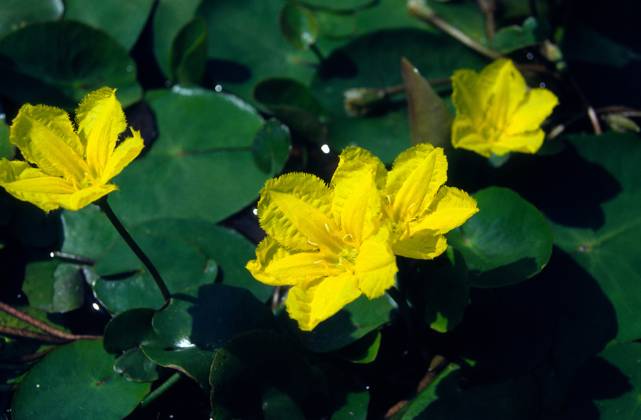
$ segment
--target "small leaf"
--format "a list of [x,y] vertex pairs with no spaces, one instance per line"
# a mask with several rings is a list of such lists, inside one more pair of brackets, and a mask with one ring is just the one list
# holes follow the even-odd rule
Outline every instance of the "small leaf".
[[104,335],[104,347],[107,352],[114,354],[120,353],[138,346],[154,336],[152,328],[151,321],[155,312],[154,310],[145,308],[136,308],[119,314],[111,319],[105,328]]
[[492,41],[495,50],[499,51],[500,53],[507,54],[514,51],[537,44],[539,41],[537,37],[538,23],[534,17],[528,17],[521,26],[515,25],[503,28],[497,31]]
[[410,132],[412,144],[423,143],[429,143],[441,147],[450,147],[451,125],[453,118],[445,103],[433,89],[427,80],[422,77],[419,72],[409,60],[404,57],[401,61],[401,71],[407,96]]
[[505,188],[491,187],[480,191],[474,195],[480,211],[461,227],[448,234],[448,241],[452,247],[461,253],[466,265],[471,272],[470,285],[477,287],[498,287],[517,283],[533,276],[543,269],[551,256],[553,239],[550,227],[544,216],[532,205],[513,191]]
[[0,3],[0,37],[33,23],[55,20],[62,16],[65,6],[62,0],[5,0]]
[[396,308],[396,306],[387,295],[373,300],[362,297],[351,303],[329,319],[320,324],[311,332],[301,332],[290,322],[291,329],[296,332],[305,346],[312,351],[322,353],[340,349],[356,341],[390,321],[391,314]]
[[27,265],[23,289],[29,300],[30,305],[48,312],[55,312],[62,313],[71,311],[82,306],[84,302],[84,279],[80,266],[48,260],[31,263]]
[[151,344],[140,346],[144,355],[157,364],[164,367],[176,370],[183,373],[198,383],[204,389],[209,388],[209,372],[213,355],[212,351],[198,349],[194,347],[181,349],[165,349],[156,345]]
[[199,84],[203,78],[207,57],[207,28],[202,18],[195,18],[186,24],[177,35],[173,42],[172,46],[171,67],[174,80],[180,84],[186,86]]
[[129,0],[125,2],[118,0],[103,0],[93,3],[89,7],[84,0],[65,0],[64,19],[78,21],[106,32],[126,49],[130,50],[134,45],[143,29],[154,4],[154,0]]
[[136,347],[129,350],[117,358],[114,364],[114,371],[121,374],[129,380],[135,382],[153,382],[159,378],[157,365],[148,358],[140,349]]
[[252,151],[257,166],[264,172],[273,176],[281,169],[289,156],[290,148],[291,150],[289,129],[274,118],[266,122],[256,136],[252,145]]
[[318,23],[313,12],[295,3],[287,2],[283,7],[280,13],[280,25],[282,33],[289,43],[296,48],[301,50],[306,49],[315,43],[318,36]]
[[[33,24],[11,33],[0,39],[0,54],[4,58],[0,67],[0,76],[4,82],[0,86],[0,92],[19,103],[29,102],[60,106],[73,109],[88,92],[107,85],[118,89],[118,98],[125,107],[139,100],[142,92],[136,78],[136,64],[129,56],[127,50],[103,32],[97,30],[78,22],[68,21],[59,21]],[[59,45],[67,45],[63,50]]]

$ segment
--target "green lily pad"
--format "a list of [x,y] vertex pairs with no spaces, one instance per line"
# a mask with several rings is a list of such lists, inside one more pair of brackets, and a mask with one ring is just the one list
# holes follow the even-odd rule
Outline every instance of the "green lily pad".
[[380,30],[358,38],[341,48],[334,50],[317,72],[312,83],[312,90],[318,100],[330,113],[331,118],[328,126],[330,146],[338,151],[352,143],[367,148],[386,162],[391,162],[398,153],[410,145],[410,134],[405,99],[401,96],[393,96],[374,107],[369,115],[358,117],[348,116],[344,109],[344,92],[356,88],[377,89],[398,86],[402,83],[400,64],[402,56],[410,60],[428,81],[434,78],[449,78],[456,68],[480,68],[484,62],[482,58],[450,38],[415,29]]
[[166,347],[179,349],[197,346],[199,349],[213,350],[222,346],[229,340],[240,333],[256,329],[268,329],[273,327],[273,317],[267,307],[246,291],[238,288],[216,284],[200,287],[196,298],[184,297],[177,297],[172,299],[169,305],[157,313],[153,318],[152,323],[154,330]]
[[94,341],[78,341],[61,347],[51,352],[29,371],[18,387],[12,403],[13,416],[16,420],[43,418],[51,419],[78,420],[93,418],[120,420],[133,411],[149,390],[149,384],[130,382],[113,370],[114,356],[105,353],[99,340]]
[[61,17],[65,8],[62,0],[4,0],[0,6],[0,36],[3,36],[10,32],[17,30],[29,24],[40,22],[55,20]]
[[62,211],[61,218],[63,234],[62,252],[88,260],[96,260],[100,258],[114,241],[120,237],[117,232],[98,206],[90,205],[79,211]]
[[157,364],[164,367],[176,370],[183,373],[194,380],[204,389],[209,388],[209,372],[213,356],[213,352],[208,350],[202,350],[196,347],[180,349],[166,349],[153,345],[142,345],[141,349],[145,356]]
[[197,14],[203,17],[207,23],[209,34],[209,44],[208,55],[211,60],[208,71],[208,78],[212,83],[217,84],[246,100],[251,100],[254,86],[261,80],[272,77],[285,77],[294,79],[304,83],[308,82],[313,72],[313,67],[318,61],[310,51],[301,51],[291,46],[278,29],[280,12],[284,2],[280,0],[252,0],[241,2],[233,0],[204,0]]
[[391,314],[396,308],[396,304],[387,295],[373,300],[362,297],[351,303],[329,319],[320,324],[311,332],[298,331],[296,327],[292,325],[292,329],[296,331],[303,345],[312,351],[321,353],[334,351],[351,344],[390,321]]
[[84,302],[85,282],[81,271],[81,267],[73,264],[60,263],[50,260],[31,263],[27,265],[24,282],[22,287],[29,300],[30,305],[48,312],[69,312],[82,306]]
[[575,391],[580,398],[591,398],[598,412],[598,418],[603,420],[632,419],[636,418],[641,408],[641,401],[639,397],[641,390],[641,343],[625,343],[612,345],[599,354],[599,358],[586,365],[582,372],[578,374],[576,380],[577,387]]
[[489,187],[474,194],[480,211],[462,226],[448,234],[448,242],[455,249],[460,252],[466,265],[471,272],[470,284],[475,287],[498,287],[517,283],[533,276],[543,269],[551,256],[553,240],[551,229],[545,217],[532,205],[513,191],[505,188]]
[[111,319],[105,328],[103,342],[106,351],[113,354],[117,354],[136,347],[154,338],[151,321],[155,313],[154,309],[138,308],[120,313]]
[[165,0],[158,3],[153,17],[154,51],[157,62],[161,70],[167,78],[171,78],[171,65],[172,49],[175,39],[183,27],[194,18],[197,9],[201,3],[201,0]]
[[641,337],[641,317],[636,309],[641,303],[641,291],[638,286],[641,281],[641,263],[637,251],[641,236],[641,225],[637,209],[641,206],[641,192],[637,181],[641,173],[638,163],[641,158],[641,140],[637,135],[609,133],[602,136],[579,135],[570,137],[569,141],[582,158],[605,169],[609,175],[615,179],[619,189],[612,198],[598,205],[604,220],[599,226],[589,227],[576,227],[557,224],[553,225],[556,245],[566,252],[585,270],[596,280],[615,308],[618,325],[617,339],[621,341],[630,341]]
[[[129,167],[115,181],[121,188],[110,196],[111,202],[117,214],[130,224],[135,224],[152,219],[165,218],[200,219],[212,222],[220,221],[249,204],[257,195],[264,182],[272,174],[263,172],[255,163],[252,147],[255,137],[261,130],[265,122],[251,107],[234,97],[198,89],[178,88],[149,92],[146,99],[155,114],[160,135],[148,152]],[[278,162],[278,168],[285,162]],[[148,182],[151,176],[153,183]]]
[[[93,285],[95,295],[110,312],[118,313],[135,308],[160,308],[164,302],[161,294],[151,276],[138,258],[123,241],[117,240],[103,258],[98,261],[95,267],[96,273],[102,277]],[[195,247],[184,241],[167,237],[160,232],[147,228],[133,228],[130,232],[158,270],[172,294],[179,293],[193,295],[197,293],[200,286],[214,282],[217,272],[216,262],[209,259]]]
[[205,71],[207,48],[206,42],[207,38],[207,29],[204,21],[200,18],[196,18],[185,25],[179,32],[174,40],[172,48],[171,67],[173,79],[182,85],[194,85],[201,82]]
[[142,224],[141,228],[149,228],[160,232],[164,235],[184,241],[195,247],[211,261],[216,261],[219,269],[219,276],[217,280],[228,286],[232,286],[245,289],[251,292],[256,298],[262,302],[266,301],[272,294],[273,288],[255,280],[245,268],[245,264],[255,257],[255,246],[237,232],[204,221],[188,220],[177,220],[163,219]]
[[[9,34],[0,40],[0,54],[3,58],[0,68],[0,76],[4,82],[0,85],[2,93],[19,103],[28,102],[62,106],[69,109],[74,108],[88,92],[104,86],[110,86],[118,89],[118,97],[125,107],[139,100],[141,96],[141,89],[136,80],[136,65],[125,49],[104,33],[78,22],[67,21],[33,24]],[[63,50],[60,45],[66,46]]]
[[321,9],[327,9],[337,11],[348,11],[356,9],[365,7],[373,4],[376,0],[303,0],[302,3],[311,7]]
[[78,21],[105,32],[124,47],[125,49],[130,50],[133,46],[138,38],[146,22],[153,5],[153,0],[136,0],[123,2],[118,0],[105,0],[89,5],[85,1],[79,0],[65,0],[65,19],[70,20]]

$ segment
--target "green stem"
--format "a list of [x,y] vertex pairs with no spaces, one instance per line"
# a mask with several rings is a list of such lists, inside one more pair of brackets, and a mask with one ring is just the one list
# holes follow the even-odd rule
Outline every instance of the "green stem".
[[161,293],[166,305],[169,301],[171,296],[169,290],[157,269],[135,241],[113,211],[106,198],[97,203],[114,227],[130,248],[133,251],[143,264],[152,277]]
[[177,373],[172,374],[169,378],[150,393],[140,403],[140,407],[145,407],[154,401],[168,390],[179,381],[181,377],[180,373],[176,372]]

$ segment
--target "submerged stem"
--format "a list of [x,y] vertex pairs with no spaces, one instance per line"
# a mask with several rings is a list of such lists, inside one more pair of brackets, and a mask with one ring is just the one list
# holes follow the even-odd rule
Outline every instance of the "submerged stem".
[[169,290],[160,274],[149,258],[135,241],[113,211],[106,198],[97,203],[114,227],[130,248],[143,264],[152,277],[161,293],[166,304],[168,303],[171,296]]
[[140,407],[146,407],[169,389],[179,381],[181,377],[181,373],[175,372],[177,373],[172,374],[168,379],[147,395],[147,397],[140,402]]

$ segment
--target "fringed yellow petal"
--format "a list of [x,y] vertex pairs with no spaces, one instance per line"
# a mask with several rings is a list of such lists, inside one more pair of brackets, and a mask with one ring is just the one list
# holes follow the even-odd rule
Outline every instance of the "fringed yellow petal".
[[525,101],[521,104],[512,117],[505,133],[511,135],[532,131],[537,131],[545,119],[551,114],[553,110],[558,104],[558,99],[554,93],[546,89],[538,88],[529,91]]
[[263,283],[276,286],[306,283],[328,275],[336,275],[341,273],[340,269],[331,263],[318,252],[302,252],[292,253],[288,251],[271,238],[267,236],[256,248],[256,259],[248,262],[246,267],[255,278]]
[[289,173],[274,179],[268,180],[261,191],[258,206],[258,214],[261,227],[278,242],[291,250],[309,251],[321,249],[328,251],[336,251],[341,249],[341,239],[336,236],[338,232],[333,221],[326,215],[330,213],[331,203],[329,189],[323,181],[317,177],[309,174],[297,173]]
[[512,151],[533,154],[541,147],[545,137],[543,130],[535,130],[537,131],[527,132],[502,137],[500,142],[497,142],[492,149],[495,155],[500,156]]
[[473,151],[485,157],[490,157],[492,154],[492,149],[493,143],[484,138],[480,135],[471,119],[461,115],[456,117],[452,124],[452,143],[453,147],[469,150]]
[[51,176],[63,177],[69,181],[80,184],[85,176],[88,169],[83,159],[83,147],[74,131],[68,116],[62,109],[41,105],[34,106],[27,104],[21,107],[10,128],[10,141],[19,148],[25,159],[38,167],[45,173]]
[[364,239],[374,233],[381,224],[382,212],[381,196],[375,182],[375,174],[369,167],[362,167],[340,177],[334,186],[334,193],[332,203],[332,214],[344,234],[343,240],[357,247]]
[[330,184],[334,186],[338,183],[345,177],[350,177],[352,173],[366,168],[375,174],[376,187],[383,189],[385,185],[387,172],[383,163],[380,159],[367,150],[356,146],[349,146],[342,151],[339,157],[339,163],[334,173]]
[[493,122],[493,125],[497,127],[506,127],[511,117],[525,98],[528,88],[524,78],[516,68],[511,60],[507,59],[499,59],[484,68],[479,75],[477,82],[477,91],[485,114],[485,118]]
[[479,211],[475,200],[465,192],[459,189],[451,187],[443,186],[439,191],[427,214],[412,225],[411,229],[414,233],[423,230],[429,230],[438,233],[443,234],[455,228],[460,226],[476,213]]
[[390,246],[390,233],[388,227],[382,227],[376,235],[372,236],[365,240],[360,248],[358,256],[356,260],[354,269],[360,290],[370,299],[380,297],[388,289],[394,285],[396,272],[398,271],[394,254]]
[[478,119],[482,116],[482,109],[479,96],[476,91],[477,82],[478,78],[478,74],[472,70],[465,69],[455,71],[452,77],[452,86],[453,92],[451,98],[458,112],[471,118]]
[[61,207],[68,210],[76,211],[81,209],[112,192],[118,188],[112,184],[106,184],[104,185],[97,185],[81,189],[71,194],[58,196],[57,199]]
[[86,146],[86,158],[89,166],[94,176],[99,177],[103,172],[114,150],[119,134],[125,130],[126,126],[125,116],[120,103],[117,99],[115,89],[105,87],[91,92],[85,96],[76,111],[76,120],[80,137]]
[[395,254],[404,257],[416,259],[432,259],[443,253],[447,248],[446,238],[442,235],[432,231],[424,230],[418,232],[411,236],[405,239],[395,241],[393,244],[393,249]]
[[344,306],[358,298],[361,293],[357,286],[357,279],[350,273],[319,279],[307,284],[293,286],[289,291],[286,300],[286,309],[290,317],[297,321],[299,328],[304,331],[311,331],[321,322],[336,314]]
[[442,148],[435,148],[428,144],[419,144],[399,154],[395,161],[393,167],[388,176],[385,194],[390,197],[393,219],[394,223],[405,223],[422,213],[429,207],[440,186],[444,184],[447,178],[447,161]]
[[139,131],[131,129],[132,135],[121,142],[116,148],[113,153],[109,158],[101,175],[101,181],[105,183],[117,175],[138,156],[144,147],[144,143]]
[[63,194],[70,194],[74,192],[74,186],[62,178],[49,176],[38,169],[30,167],[26,162],[18,161],[8,161],[3,158],[0,162],[0,185],[10,194],[20,200],[31,202],[45,211],[49,211],[54,210],[60,207],[57,198]]

